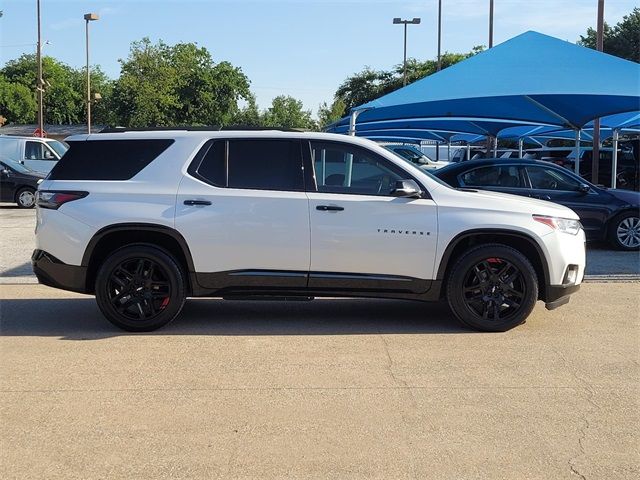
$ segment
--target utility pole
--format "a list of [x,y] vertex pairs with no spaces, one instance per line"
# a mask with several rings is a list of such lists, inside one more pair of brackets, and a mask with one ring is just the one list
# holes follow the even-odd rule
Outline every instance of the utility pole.
[[494,5],[494,1],[490,0],[489,17],[489,48],[493,48],[493,27]]
[[437,52],[437,71],[441,71],[441,33],[442,19],[441,15],[442,11],[442,0],[438,0],[438,29]]
[[41,19],[40,0],[37,0],[37,50],[36,54],[37,58],[37,88],[36,86],[38,105],[38,113],[37,117],[39,136],[44,137],[44,127],[43,104],[43,93],[44,85],[42,67],[42,53],[41,30]]
[[[594,120],[594,125],[592,145],[592,166],[591,179],[592,183],[597,185],[599,181],[600,142],[600,119],[598,118]],[[598,51],[603,51],[604,17],[604,0],[598,0],[597,19],[597,33],[596,46]],[[612,172],[612,176],[618,173],[616,172]]]

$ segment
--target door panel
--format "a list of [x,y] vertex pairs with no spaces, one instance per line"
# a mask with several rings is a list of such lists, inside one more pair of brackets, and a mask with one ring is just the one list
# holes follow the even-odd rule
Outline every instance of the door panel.
[[[345,278],[314,275],[314,272],[354,274],[369,274],[373,278],[360,278],[363,287],[414,290],[415,284],[409,286],[410,279],[433,279],[437,230],[437,208],[433,200],[360,195],[352,195],[309,192],[309,209],[311,221],[311,270],[309,286],[328,286],[334,283],[339,287]],[[344,210],[317,210],[319,206],[339,206]],[[406,277],[394,279],[389,276]]]
[[[253,190],[218,188],[186,176],[181,183],[177,197],[175,216],[175,227],[186,239],[191,251],[196,272],[209,273],[243,270],[270,270],[308,272],[310,259],[309,254],[310,237],[308,200],[304,192],[270,192]],[[189,200],[209,201],[211,205],[184,205]],[[302,279],[296,277],[299,281],[295,283],[306,286],[306,274]]]

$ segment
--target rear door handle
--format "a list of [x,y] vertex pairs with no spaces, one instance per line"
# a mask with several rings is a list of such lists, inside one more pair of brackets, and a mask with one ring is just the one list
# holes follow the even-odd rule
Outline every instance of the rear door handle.
[[316,210],[323,211],[343,211],[344,207],[339,206],[335,205],[318,205],[317,207],[316,205]]
[[203,200],[186,200],[182,203],[184,203],[184,205],[193,206],[201,205],[202,206],[210,205],[213,204],[209,201]]

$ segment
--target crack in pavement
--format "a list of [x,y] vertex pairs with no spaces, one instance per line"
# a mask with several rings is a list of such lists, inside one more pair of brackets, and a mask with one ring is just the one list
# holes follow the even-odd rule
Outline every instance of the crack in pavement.
[[581,377],[575,369],[571,365],[569,361],[561,351],[552,347],[552,350],[559,356],[566,368],[571,374],[582,386],[587,395],[583,398],[593,407],[588,411],[581,414],[580,419],[583,425],[579,429],[578,446],[579,450],[579,454],[568,460],[568,464],[570,468],[571,473],[578,476],[584,480],[586,480],[586,476],[578,470],[576,463],[579,458],[586,455],[586,451],[584,443],[587,436],[587,432],[591,426],[588,417],[596,410],[601,410],[601,407],[594,399],[595,394],[592,386],[585,378]]

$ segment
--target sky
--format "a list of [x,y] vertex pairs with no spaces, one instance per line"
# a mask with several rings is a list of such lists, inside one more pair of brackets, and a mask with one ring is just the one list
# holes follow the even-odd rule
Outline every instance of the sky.
[[[161,39],[166,43],[193,42],[208,49],[216,62],[226,60],[241,68],[251,81],[251,87],[261,108],[267,108],[275,96],[286,94],[303,101],[305,108],[316,111],[320,102],[331,102],[336,89],[344,79],[368,66],[374,69],[389,69],[403,61],[403,26],[391,24],[394,17],[423,19],[421,25],[410,25],[408,32],[408,56],[423,60],[436,58],[437,52],[437,0],[155,0],[102,1],[96,0],[41,0],[43,42],[51,42],[43,47],[43,52],[77,68],[85,65],[84,13],[97,12],[101,20],[91,23],[91,63],[100,65],[110,78],[117,78],[120,71],[119,59],[127,58],[131,42],[146,36],[155,41]],[[596,22],[597,0],[494,0],[494,45],[529,30],[534,30],[573,42]],[[488,45],[488,0],[442,0],[443,10],[442,51],[469,52],[475,45]],[[24,53],[34,52],[37,38],[36,0],[0,0],[0,9],[5,13],[0,20],[0,66]],[[636,6],[636,0],[605,0],[605,21],[612,25],[618,22]]]

